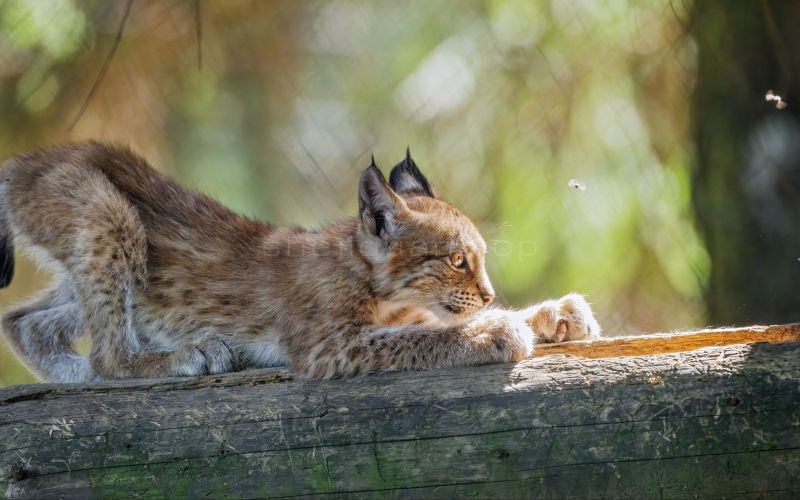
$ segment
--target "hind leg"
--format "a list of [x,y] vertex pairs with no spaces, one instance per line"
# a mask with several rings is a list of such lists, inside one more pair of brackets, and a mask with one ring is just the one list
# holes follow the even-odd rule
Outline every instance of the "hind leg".
[[190,376],[231,371],[233,367],[231,351],[221,336],[205,335],[191,341],[152,341],[162,336],[155,332],[137,331],[135,319],[136,309],[146,292],[146,272],[147,242],[144,227],[135,208],[104,178],[93,178],[88,180],[95,184],[91,197],[85,197],[87,205],[81,209],[83,222],[76,232],[74,249],[66,260],[66,267],[75,281],[92,341],[91,364],[97,372],[106,378]]
[[[220,337],[206,336],[187,341],[169,338],[168,332],[137,331],[136,310],[146,293],[147,247],[145,228],[135,207],[100,171],[92,167],[66,161],[41,170],[36,176],[22,182],[22,178],[8,191],[12,222],[16,232],[23,235],[33,246],[46,252],[46,259],[57,263],[73,283],[85,328],[91,335],[92,347],[90,358],[92,369],[104,378],[156,377],[179,375],[187,376],[228,371],[232,368],[231,352]],[[21,169],[12,175],[26,176],[30,169]]]
[[139,377],[188,376],[233,371],[232,352],[221,336],[204,335],[192,340],[179,342],[165,347],[163,340],[151,341],[157,332],[136,331],[135,310],[145,292],[145,244],[143,232],[132,213],[105,211],[92,213],[93,220],[79,240],[88,245],[85,252],[79,252],[80,259],[74,266],[80,278],[81,297],[92,338],[91,362],[95,370],[104,376],[116,378]]
[[83,314],[70,285],[66,281],[57,288],[51,290],[29,303],[7,313],[2,319],[3,329],[10,344],[19,357],[41,378],[48,381],[69,383],[89,381],[98,378],[87,359],[74,351],[74,343],[83,332],[84,327]]

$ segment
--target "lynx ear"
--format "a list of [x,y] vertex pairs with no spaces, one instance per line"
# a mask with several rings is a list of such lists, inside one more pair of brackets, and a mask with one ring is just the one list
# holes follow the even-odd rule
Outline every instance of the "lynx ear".
[[392,169],[389,182],[394,191],[401,195],[412,195],[427,196],[432,198],[436,197],[435,192],[425,177],[420,171],[410,155],[410,149],[407,149],[406,158]]
[[393,191],[380,171],[375,164],[373,156],[371,164],[361,175],[359,189],[359,214],[366,231],[383,239],[387,238],[395,232],[398,213],[406,209],[405,202]]

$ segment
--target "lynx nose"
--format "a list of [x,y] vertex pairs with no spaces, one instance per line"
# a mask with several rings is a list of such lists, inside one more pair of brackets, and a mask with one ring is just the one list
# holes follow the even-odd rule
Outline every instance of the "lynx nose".
[[484,269],[481,274],[481,279],[476,283],[476,287],[478,292],[482,299],[484,306],[489,304],[493,299],[495,295],[493,288]]

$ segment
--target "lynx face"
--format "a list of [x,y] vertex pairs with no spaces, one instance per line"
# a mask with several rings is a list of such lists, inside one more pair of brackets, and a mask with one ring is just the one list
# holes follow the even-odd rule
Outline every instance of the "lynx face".
[[360,189],[361,232],[364,254],[370,261],[379,279],[377,292],[384,300],[377,313],[380,322],[391,324],[413,323],[453,325],[462,323],[493,300],[494,293],[484,267],[486,244],[473,223],[453,206],[435,198],[435,193],[408,154],[406,159],[393,168],[388,183],[373,163],[362,175]]

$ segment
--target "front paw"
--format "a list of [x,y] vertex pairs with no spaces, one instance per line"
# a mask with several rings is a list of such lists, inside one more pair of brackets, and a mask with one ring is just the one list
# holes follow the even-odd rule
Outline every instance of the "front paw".
[[193,376],[224,373],[234,371],[236,364],[235,356],[224,338],[218,335],[208,334],[176,351],[171,375],[184,376]]
[[527,323],[527,316],[524,311],[507,311],[499,309],[487,309],[470,325],[470,329],[475,332],[480,332],[485,340],[490,338],[501,362],[516,362],[526,358],[533,352],[533,348],[536,341],[535,334]]
[[535,313],[526,321],[541,342],[556,342],[591,339],[599,337],[601,329],[593,314],[590,306],[581,295],[571,293],[556,301],[554,300],[544,302],[535,306]]

